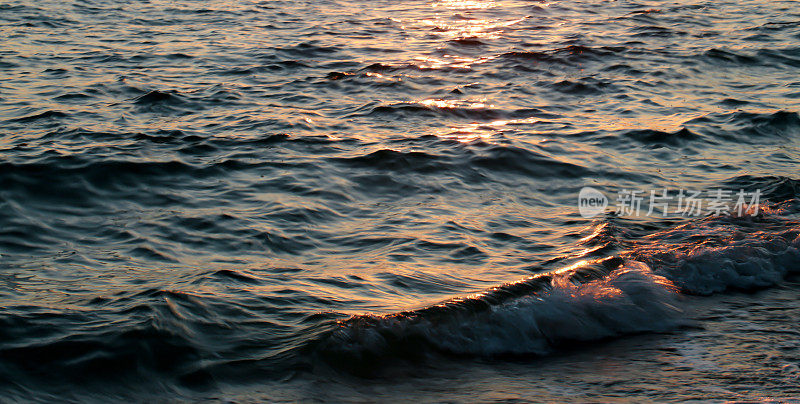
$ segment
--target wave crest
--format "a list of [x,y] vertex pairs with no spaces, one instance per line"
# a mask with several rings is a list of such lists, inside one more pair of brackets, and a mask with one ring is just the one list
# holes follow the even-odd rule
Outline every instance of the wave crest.
[[682,294],[709,294],[731,290],[749,290],[774,285],[800,267],[800,223],[765,211],[758,217],[707,217],[643,237],[632,243],[631,249],[616,256],[593,261],[583,261],[556,271],[538,274],[522,281],[499,286],[474,295],[453,299],[430,307],[383,316],[369,315],[355,316],[342,322],[319,343],[317,351],[325,361],[355,373],[381,367],[391,362],[421,360],[433,354],[492,356],[515,355],[545,355],[564,345],[637,333],[666,331],[688,324],[681,308]]
[[667,278],[656,274],[644,263],[633,261],[621,263],[616,258],[577,266],[551,273],[537,275],[521,282],[505,285],[474,296],[450,301],[425,309],[386,316],[357,316],[345,321],[323,341],[317,350],[328,363],[343,364],[352,371],[367,370],[391,360],[420,358],[432,353],[490,356],[517,354],[543,355],[564,344],[601,339],[625,334],[668,330],[682,323],[677,290]]

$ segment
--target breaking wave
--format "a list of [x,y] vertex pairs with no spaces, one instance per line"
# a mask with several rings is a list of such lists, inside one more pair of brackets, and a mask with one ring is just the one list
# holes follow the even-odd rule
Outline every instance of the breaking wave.
[[[708,217],[649,235],[634,243],[631,249],[615,256],[593,260],[583,260],[564,268],[493,288],[470,296],[452,299],[430,307],[383,316],[361,315],[345,320],[321,342],[317,349],[324,361],[357,373],[389,361],[421,359],[433,353],[464,355],[495,356],[527,354],[546,355],[564,345],[644,332],[663,332],[690,324],[684,315],[682,294],[709,294],[733,290],[752,290],[779,284],[787,275],[800,271],[800,223],[766,212],[760,216],[726,217]],[[608,238],[611,233],[602,229],[610,224],[604,223],[595,233],[594,238]],[[596,244],[599,240],[585,240]]]

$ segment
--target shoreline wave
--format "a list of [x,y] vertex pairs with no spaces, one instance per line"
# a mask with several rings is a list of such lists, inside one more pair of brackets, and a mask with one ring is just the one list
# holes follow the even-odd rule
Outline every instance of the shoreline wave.
[[[690,324],[683,315],[681,294],[706,295],[734,290],[747,291],[761,289],[780,283],[788,274],[800,272],[800,223],[767,213],[759,217],[710,217],[652,234],[629,250],[618,255],[594,260],[583,260],[559,270],[537,274],[521,281],[501,285],[470,296],[455,298],[433,306],[383,316],[358,315],[343,321],[316,348],[317,354],[329,365],[361,376],[392,362],[421,360],[432,354],[488,356],[492,357],[516,354],[541,356],[551,354],[562,345],[603,339],[636,333],[669,331]],[[609,232],[597,231],[596,237],[609,237]],[[587,243],[598,244],[604,241],[588,239]]]

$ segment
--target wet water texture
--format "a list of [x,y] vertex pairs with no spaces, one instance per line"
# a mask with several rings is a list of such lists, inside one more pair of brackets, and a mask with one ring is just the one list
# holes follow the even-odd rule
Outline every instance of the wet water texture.
[[[800,336],[797,273],[800,269],[800,11],[793,1],[539,1],[499,0],[209,1],[11,0],[0,4],[0,361],[0,400],[49,402],[54,399],[99,402],[132,400],[285,401],[638,401],[800,399]],[[629,216],[606,213],[590,219],[578,215],[577,195],[587,185],[614,199],[624,189],[725,189],[763,192],[760,214],[729,217]]]

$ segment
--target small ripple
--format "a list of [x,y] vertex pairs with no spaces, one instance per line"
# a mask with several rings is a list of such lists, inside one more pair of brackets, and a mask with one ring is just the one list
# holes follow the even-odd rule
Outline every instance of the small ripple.
[[26,116],[9,120],[9,122],[29,123],[32,122],[48,120],[57,120],[68,117],[69,114],[62,112],[53,110],[49,110],[37,114],[31,115]]
[[685,128],[681,128],[681,129],[673,133],[655,130],[633,130],[624,132],[622,135],[627,137],[652,146],[660,146],[664,145],[675,146],[681,146],[690,142],[701,140],[701,136]]

